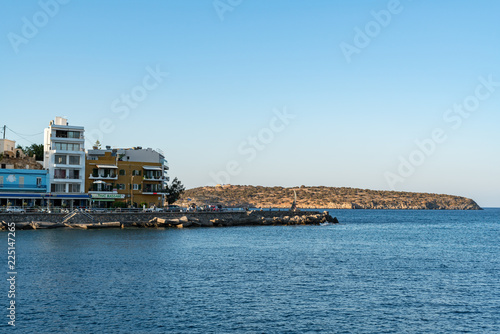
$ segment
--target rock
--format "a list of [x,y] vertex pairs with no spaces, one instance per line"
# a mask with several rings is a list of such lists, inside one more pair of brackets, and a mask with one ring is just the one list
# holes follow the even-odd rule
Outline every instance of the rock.
[[176,218],[172,219],[169,219],[167,222],[168,224],[173,225],[177,225],[181,224],[180,219]]
[[16,230],[32,230],[33,228],[33,227],[30,222],[26,222],[22,223],[15,223],[15,226]]
[[273,224],[276,225],[282,225],[283,223],[283,219],[280,217],[275,217],[271,218],[273,219]]
[[158,218],[156,223],[157,225],[157,227],[167,227],[171,225],[166,219]]
[[[200,223],[202,227],[213,227],[214,225],[215,224],[211,221],[201,221]],[[219,226],[222,226],[222,224],[220,223],[216,224]]]
[[274,223],[274,219],[272,218],[266,218],[262,217],[261,222],[261,224],[266,225],[273,225]]
[[[325,222],[334,223],[339,223],[338,219],[335,217],[334,219],[326,210],[323,217]],[[323,222],[323,219],[322,220]]]
[[66,224],[67,227],[81,229],[88,229],[88,226],[92,224]]
[[33,228],[34,229],[52,229],[57,228],[66,227],[66,225],[62,223],[43,222],[33,221],[32,220],[31,225]]
[[117,228],[121,227],[121,223],[119,222],[106,222],[101,224],[101,226],[104,228]]

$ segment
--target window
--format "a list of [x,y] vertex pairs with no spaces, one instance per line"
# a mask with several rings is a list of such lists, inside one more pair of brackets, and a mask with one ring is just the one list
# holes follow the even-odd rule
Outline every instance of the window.
[[56,130],[56,137],[59,138],[67,138],[67,131],[60,130]]
[[51,187],[51,192],[65,192],[65,184],[52,184]]
[[69,173],[69,178],[72,179],[80,179],[80,170],[70,170]]
[[123,170],[122,168],[119,172],[119,175],[122,176],[126,175],[124,168]]
[[39,189],[42,185],[42,179],[41,177],[37,177],[36,180],[36,185]]
[[64,169],[54,169],[54,179],[65,179],[66,177],[66,170]]
[[117,184],[117,190],[125,190],[125,184]]
[[82,137],[81,136],[80,132],[74,131],[68,131],[68,138],[74,138],[78,139]]
[[72,165],[79,165],[80,163],[80,157],[78,156],[70,156],[69,159],[69,164]]
[[133,171],[132,175],[136,176],[140,176],[141,175],[141,171],[139,170],[133,170]]
[[59,138],[75,138],[79,139],[81,137],[80,132],[76,131],[72,131],[56,130],[56,137]]
[[94,155],[89,155],[87,159],[88,160],[98,160],[98,156]]
[[68,192],[72,193],[76,193],[80,192],[80,184],[69,184],[69,190]]
[[141,189],[140,184],[133,184],[133,190],[140,190]]
[[144,192],[148,193],[149,192],[157,192],[161,190],[161,185],[155,184],[145,184],[144,187]]
[[54,145],[55,150],[72,151],[79,151],[80,149],[80,144],[64,143],[59,143],[55,142]]
[[55,164],[66,164],[66,156],[64,155],[55,155]]

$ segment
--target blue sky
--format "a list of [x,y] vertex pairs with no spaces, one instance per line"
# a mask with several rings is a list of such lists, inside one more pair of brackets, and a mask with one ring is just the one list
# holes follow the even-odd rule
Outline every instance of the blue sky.
[[[172,176],[177,176],[189,187],[218,183],[295,186],[304,185],[340,186],[454,194],[473,198],[482,206],[500,206],[499,104],[500,86],[490,83],[500,82],[500,26],[498,1],[287,1],[281,0],[131,1],[5,0],[0,3],[0,122],[26,137],[7,132],[7,136],[23,145],[42,142],[41,132],[55,116],[67,116],[72,124],[85,126],[89,138],[101,138],[102,144],[120,147],[138,146],[158,148],[164,151],[170,163]],[[422,149],[414,141],[427,142],[435,129],[442,129],[445,140]],[[471,111],[465,117],[447,113],[450,107],[466,104]],[[281,123],[274,118],[285,111],[294,116]],[[122,96],[136,96],[132,107],[123,103]],[[358,53],[345,54],[345,45],[356,48]],[[162,72],[157,82],[151,76],[150,71]]]

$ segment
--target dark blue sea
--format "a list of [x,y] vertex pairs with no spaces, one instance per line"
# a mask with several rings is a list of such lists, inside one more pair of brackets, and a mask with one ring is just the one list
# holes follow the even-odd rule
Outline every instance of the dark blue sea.
[[[331,210],[340,221],[340,225],[284,227],[277,226],[166,230],[143,229],[115,230],[45,230],[17,232],[16,332],[27,333],[500,333],[500,208],[481,211],[395,211]],[[6,315],[8,283],[4,279],[0,332],[11,332]],[[7,233],[3,233],[5,254],[7,247]],[[7,260],[4,256],[5,277],[7,272]]]

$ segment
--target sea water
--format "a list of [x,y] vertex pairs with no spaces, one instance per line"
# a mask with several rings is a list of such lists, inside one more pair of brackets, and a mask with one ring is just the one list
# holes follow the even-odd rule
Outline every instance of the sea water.
[[[342,224],[326,226],[266,226],[186,229],[182,230],[167,229],[53,230],[21,231],[16,232],[16,330],[21,333],[464,333],[500,333],[500,208],[481,211],[414,211],[330,210]],[[8,283],[4,279],[0,331],[8,332]],[[3,233],[3,248],[7,254],[7,233]],[[5,276],[8,270],[5,256]]]

